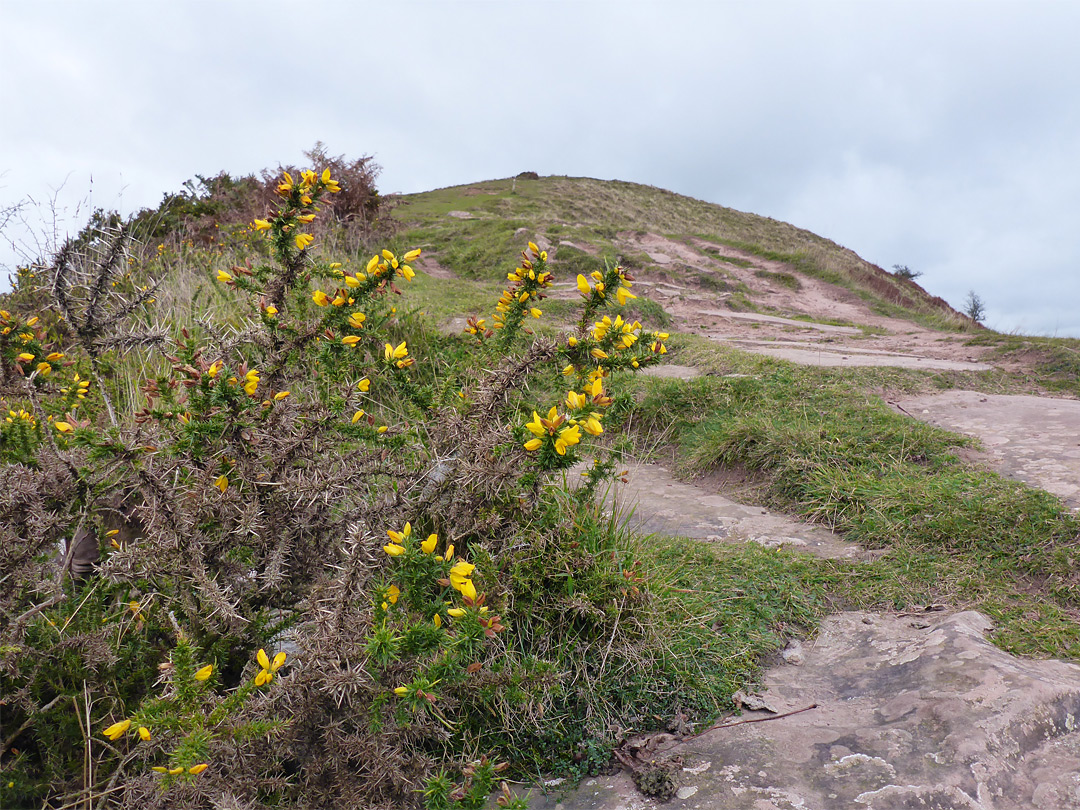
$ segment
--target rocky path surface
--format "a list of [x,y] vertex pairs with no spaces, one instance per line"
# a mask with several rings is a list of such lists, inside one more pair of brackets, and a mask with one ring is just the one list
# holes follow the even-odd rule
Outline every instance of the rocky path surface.
[[991,465],[1001,474],[1049,491],[1074,509],[1080,508],[1080,401],[1045,397],[985,394],[971,391],[950,391],[942,393],[893,400],[892,405],[910,416],[950,430],[978,438],[988,452]]
[[[665,794],[666,802],[641,794],[628,770],[589,779],[570,792],[553,785],[530,804],[543,810],[614,810],[660,807],[720,810],[898,810],[905,808],[960,810],[1080,810],[1080,666],[1068,662],[1024,660],[1007,654],[989,643],[990,620],[975,612],[954,613],[933,606],[904,614],[843,613],[826,619],[815,639],[792,643],[739,716],[684,735],[647,734],[630,741],[640,782]],[[672,315],[674,330],[699,334],[719,343],[805,365],[874,366],[980,371],[992,368],[989,349],[967,346],[967,336],[941,332],[873,313],[857,295],[825,282],[792,273],[788,266],[704,240],[686,242],[636,232],[619,234],[619,248],[653,263],[638,275],[637,288]],[[908,416],[978,438],[985,451],[977,462],[1054,494],[1080,510],[1080,400],[951,391],[894,400],[891,405]],[[825,529],[742,503],[718,482],[682,483],[661,466],[633,464],[613,498],[635,529],[719,543],[755,543],[833,558],[863,559],[866,553]],[[700,373],[689,367],[663,366],[649,371],[659,376],[689,379]],[[577,297],[572,278],[556,284],[553,298]]]
[[814,641],[791,662],[768,672],[762,691],[772,712],[754,711],[679,743],[655,737],[651,754],[671,781],[672,798],[664,804],[640,794],[628,772],[588,779],[573,792],[562,796],[556,789],[532,803],[543,810],[617,810],[663,806],[678,810],[808,810],[932,808],[944,810],[1080,809],[1080,734],[1080,666],[1069,663],[1018,659],[999,650],[984,638],[990,623],[978,613],[879,615],[851,612],[828,618]]
[[[620,247],[630,255],[642,251],[655,265],[636,282],[672,316],[678,328],[751,351],[807,365],[832,366],[867,365],[977,371],[992,368],[984,358],[987,349],[968,346],[966,335],[939,332],[902,319],[877,314],[855,293],[833,284],[793,272],[787,265],[727,246],[699,239],[686,243],[656,234],[620,233]],[[745,310],[748,303],[760,311]]]
[[626,482],[617,484],[615,500],[628,525],[639,532],[692,538],[710,542],[738,543],[753,542],[769,548],[785,547],[828,558],[858,558],[864,553],[860,547],[846,542],[828,529],[812,526],[763,508],[741,504],[706,486],[678,481],[666,468],[653,464],[632,464],[627,469]]
[[[636,764],[658,763],[642,782],[669,787],[667,803],[641,794],[628,770],[587,780],[570,793],[552,790],[532,805],[547,810],[609,810],[660,807],[724,810],[800,810],[934,808],[941,810],[1080,810],[1080,666],[1068,662],[1023,660],[1005,653],[988,642],[989,620],[975,612],[952,613],[933,607],[924,611],[889,615],[848,612],[828,618],[814,640],[793,644],[780,664],[766,673],[760,693],[768,710],[745,711],[722,726],[676,739],[670,735],[643,735]],[[797,300],[776,285],[774,314],[738,313],[723,309],[722,295],[681,284],[674,277],[646,279],[645,285],[675,318],[676,326],[743,349],[809,365],[881,365],[980,371],[991,367],[980,351],[964,345],[964,338],[869,314],[862,302],[804,278]],[[893,400],[892,406],[911,417],[978,438],[986,452],[977,462],[1059,496],[1067,505],[1080,509],[1080,401],[1045,397],[989,395],[965,390]],[[732,499],[715,486],[681,482],[656,465],[634,465],[615,497],[638,530],[695,538],[705,542],[752,542],[830,557],[860,559],[864,552],[832,533]],[[667,266],[679,263],[704,273],[717,271],[692,248],[651,235],[638,240],[654,261]],[[747,279],[758,270],[780,273],[784,267],[763,267],[758,259],[753,267],[732,267],[730,277]],[[691,378],[697,370],[684,367],[655,372],[663,376]]]

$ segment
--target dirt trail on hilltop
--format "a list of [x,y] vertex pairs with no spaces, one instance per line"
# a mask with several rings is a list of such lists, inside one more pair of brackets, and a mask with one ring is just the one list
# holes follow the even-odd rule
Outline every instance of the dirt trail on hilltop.
[[860,296],[842,287],[798,273],[782,262],[769,260],[724,245],[696,239],[686,243],[653,234],[620,233],[620,244],[628,254],[646,254],[654,265],[640,273],[638,284],[671,314],[680,330],[691,332],[750,351],[808,365],[833,366],[890,366],[978,371],[990,368],[984,357],[990,350],[965,345],[969,336],[928,329],[907,320],[876,314]]

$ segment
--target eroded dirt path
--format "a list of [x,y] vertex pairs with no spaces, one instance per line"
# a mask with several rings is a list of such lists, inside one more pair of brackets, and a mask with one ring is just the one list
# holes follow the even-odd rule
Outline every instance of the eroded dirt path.
[[[867,365],[980,371],[992,367],[982,358],[990,350],[965,346],[966,336],[932,330],[902,319],[878,315],[861,298],[845,288],[794,272],[788,265],[698,238],[687,243],[656,234],[618,233],[617,245],[628,256],[646,257],[652,265],[635,274],[635,286],[671,314],[674,328],[752,351],[808,365],[835,366]],[[556,297],[574,298],[574,279],[561,279],[556,286]],[[588,245],[563,243],[589,252]],[[761,311],[748,311],[748,305]]]

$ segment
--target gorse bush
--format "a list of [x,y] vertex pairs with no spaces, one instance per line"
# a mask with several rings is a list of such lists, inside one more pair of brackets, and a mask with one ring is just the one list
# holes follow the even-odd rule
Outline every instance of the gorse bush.
[[[19,277],[19,311],[0,311],[0,392],[7,416],[0,426],[0,682],[2,805],[147,807],[374,806],[481,807],[505,771],[581,759],[609,742],[613,717],[654,713],[660,704],[714,713],[722,696],[681,671],[657,618],[648,575],[616,523],[598,514],[592,494],[618,471],[618,452],[602,429],[615,375],[659,361],[667,335],[605,310],[631,302],[631,276],[611,265],[576,277],[582,305],[576,329],[556,339],[531,333],[553,278],[544,252],[530,242],[489,318],[471,317],[464,336],[440,336],[400,303],[420,250],[324,258],[315,226],[343,190],[337,159],[318,171],[285,171],[274,183],[275,205],[243,229],[251,258],[215,271],[215,284],[234,299],[230,323],[158,324],[153,313],[163,276],[124,223],[64,245],[47,268]],[[554,473],[583,463],[583,484],[575,494],[549,485]],[[504,785],[500,805],[524,806]]]

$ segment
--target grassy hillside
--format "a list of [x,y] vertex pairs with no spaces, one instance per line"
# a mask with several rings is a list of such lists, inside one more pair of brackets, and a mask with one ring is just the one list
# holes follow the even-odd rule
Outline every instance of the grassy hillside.
[[786,262],[799,272],[837,284],[857,292],[880,311],[932,322],[942,328],[958,328],[965,320],[940,298],[931,297],[914,282],[897,278],[833,242],[790,224],[686,197],[663,189],[626,182],[564,177],[495,180],[404,196],[393,214],[411,241],[429,244],[441,262],[464,279],[499,278],[510,260],[507,253],[521,240],[513,235],[520,229],[556,244],[564,240],[590,247],[599,254],[642,269],[660,269],[644,255],[621,255],[617,242],[620,231],[651,232],[679,239],[702,238],[761,256]]
[[[883,610],[938,603],[984,610],[997,622],[997,642],[1015,653],[1080,657],[1079,521],[1052,496],[961,461],[968,440],[892,412],[881,391],[968,387],[1002,391],[1021,383],[1021,373],[809,368],[750,354],[676,329],[656,301],[616,301],[627,269],[667,273],[625,235],[660,234],[694,251],[707,242],[787,264],[769,279],[797,291],[801,273],[855,292],[877,310],[952,329],[962,322],[945,304],[806,230],[635,184],[564,178],[494,181],[404,197],[392,211],[393,231],[369,194],[349,214],[329,207],[338,184],[320,171],[238,182],[219,176],[202,196],[140,215],[133,230],[106,218],[41,266],[25,269],[0,305],[0,516],[0,641],[0,676],[13,700],[0,703],[0,805],[74,806],[103,795],[102,807],[209,807],[229,790],[248,806],[482,807],[506,767],[519,777],[595,772],[625,737],[679,720],[700,724],[732,708],[735,691],[752,688],[763,661],[830,611],[852,606]],[[784,551],[632,534],[593,497],[632,459],[665,460],[684,477],[725,469],[747,470],[756,483],[744,496],[830,527],[874,552],[864,561],[818,559]],[[660,379],[633,372],[675,358],[703,371],[696,380]],[[1055,375],[1071,374],[1075,346],[1055,343]],[[576,462],[587,471],[580,488],[559,485]],[[1023,341],[999,344],[1002,353],[1038,350]],[[603,315],[632,315],[622,328],[603,324]]]

